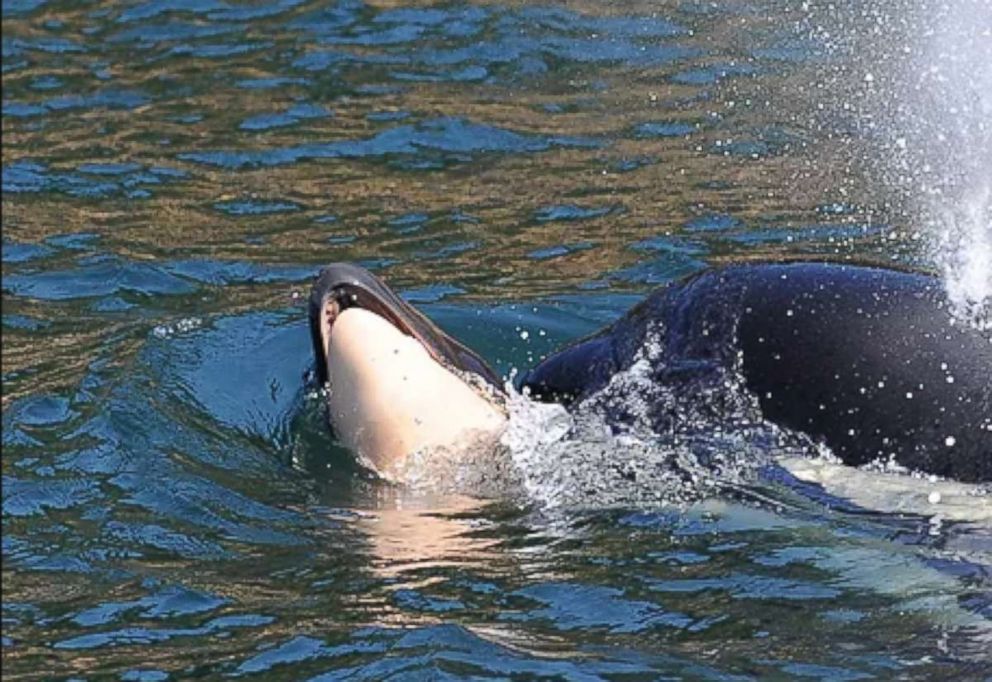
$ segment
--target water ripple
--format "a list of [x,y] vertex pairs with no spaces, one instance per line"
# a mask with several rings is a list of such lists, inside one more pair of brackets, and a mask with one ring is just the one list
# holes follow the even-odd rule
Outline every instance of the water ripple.
[[[875,123],[880,92],[917,92],[901,81],[882,82],[904,59],[890,17],[913,23],[924,10],[903,0],[884,11],[770,2],[581,5],[280,0],[140,0],[127,4],[3,0],[3,643],[5,675],[143,680],[252,676],[309,679],[430,677],[624,679],[979,677],[988,655],[990,542],[985,528],[867,514],[771,479],[698,507],[546,512],[517,497],[492,503],[427,499],[376,483],[328,434],[321,402],[307,380],[312,360],[302,304],[314,273],[329,260],[351,260],[372,268],[437,323],[480,352],[506,377],[616,318],[651,289],[720,261],[802,256],[922,263],[912,216],[893,213],[877,178],[862,171],[867,142],[886,135]],[[919,144],[918,167],[954,165]]]
[[276,166],[314,159],[383,157],[393,155],[421,156],[433,150],[453,160],[464,159],[467,154],[491,152],[514,153],[543,151],[556,146],[595,146],[595,142],[587,139],[568,137],[526,135],[457,118],[429,119],[416,126],[402,126],[389,129],[365,140],[351,140],[247,152],[233,150],[185,153],[179,155],[180,159],[229,169]]

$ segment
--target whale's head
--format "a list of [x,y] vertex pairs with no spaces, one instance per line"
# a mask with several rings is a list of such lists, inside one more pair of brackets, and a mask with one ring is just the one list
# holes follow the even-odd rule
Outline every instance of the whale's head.
[[480,356],[454,339],[394,293],[386,284],[363,268],[349,264],[331,264],[318,274],[309,299],[309,318],[317,380],[327,387],[328,420],[335,436],[375,470],[387,476],[412,453],[427,449],[455,450],[477,444],[480,437],[491,437],[503,428],[506,418],[499,399],[503,390],[499,377]]

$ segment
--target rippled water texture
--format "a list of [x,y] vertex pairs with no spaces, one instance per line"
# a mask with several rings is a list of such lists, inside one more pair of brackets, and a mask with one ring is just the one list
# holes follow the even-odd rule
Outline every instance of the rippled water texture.
[[[864,158],[894,140],[865,126],[864,73],[900,59],[872,36],[902,14],[862,12],[863,3],[708,2],[406,3],[383,0],[152,0],[125,3],[4,0],[3,22],[3,677],[155,680],[226,676],[287,679],[530,678],[583,679],[982,679],[992,650],[992,536],[987,525],[870,513],[781,478],[758,479],[691,507],[550,508],[527,496],[485,502],[405,493],[372,483],[330,439],[302,378],[311,363],[301,298],[320,264],[345,259],[371,267],[448,330],[482,352],[503,373],[528,366],[554,348],[615,318],[653,286],[718,262],[811,255],[934,266],[932,216],[906,210],[901,185]],[[959,254],[988,243],[987,194],[975,228],[954,233]],[[959,146],[912,149],[941,170]],[[971,176],[989,171],[987,158],[968,148]],[[970,26],[989,19],[987,5],[969,0]],[[966,56],[946,68],[989,72]],[[985,127],[954,139],[989,140]]]

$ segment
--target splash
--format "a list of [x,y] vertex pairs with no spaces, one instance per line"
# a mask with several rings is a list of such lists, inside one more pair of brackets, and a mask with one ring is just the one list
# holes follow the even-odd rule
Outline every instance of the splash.
[[896,145],[907,147],[901,163],[916,166],[921,211],[930,234],[932,255],[943,271],[949,297],[961,315],[992,328],[992,182],[992,3],[987,0],[958,0],[934,7],[935,21],[920,36],[922,44],[910,63],[905,119],[910,125],[905,141]]
[[661,344],[655,339],[644,344],[632,366],[614,375],[607,386],[566,410],[563,406],[535,401],[506,384],[507,425],[496,442],[486,439],[467,447],[425,449],[412,454],[389,478],[414,491],[512,500],[544,510],[685,506],[755,482],[759,470],[775,455],[808,456],[814,451],[808,440],[763,421],[756,399],[745,388],[738,370],[721,370],[683,382],[659,382],[654,374],[665,362]]
[[745,386],[740,355],[711,362],[694,354],[690,362],[669,347],[664,322],[654,319],[638,345],[629,365],[613,374],[605,386],[567,407],[535,401],[516,391],[510,381],[506,386],[507,425],[495,440],[480,441],[469,447],[434,448],[413,453],[394,473],[393,480],[415,490],[514,500],[543,510],[666,507],[681,507],[755,484],[761,470],[779,456],[809,457],[817,450],[807,437],[764,421],[757,398]]
[[858,23],[872,27],[858,49],[856,80],[861,84],[867,135],[875,140],[883,178],[901,199],[907,225],[919,225],[932,262],[942,271],[947,293],[957,315],[982,328],[992,328],[992,66],[992,2],[988,0],[955,0],[951,2],[922,2],[874,3]]
[[684,506],[754,482],[760,469],[771,461],[772,456],[785,453],[800,457],[810,455],[810,442],[800,435],[788,433],[763,420],[756,398],[747,391],[738,368],[714,368],[712,372],[694,373],[683,382],[673,377],[659,381],[657,373],[668,366],[665,347],[660,341],[662,330],[654,330],[639,350],[631,366],[613,375],[608,385],[569,408],[535,402],[513,391],[509,400],[510,420],[501,440],[528,500],[546,509]]

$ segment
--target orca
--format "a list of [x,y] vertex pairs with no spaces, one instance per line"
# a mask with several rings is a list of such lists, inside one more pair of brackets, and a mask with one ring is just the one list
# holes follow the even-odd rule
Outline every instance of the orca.
[[[957,320],[939,280],[926,274],[881,267],[823,262],[744,263],[714,268],[661,287],[611,325],[554,353],[525,374],[518,386],[534,399],[574,406],[598,394],[617,373],[630,369],[647,343],[660,344],[648,368],[652,381],[689,383],[719,370],[741,374],[746,390],[757,398],[764,419],[827,446],[845,465],[860,466],[876,460],[893,461],[910,470],[970,483],[992,481],[992,339],[989,332]],[[420,448],[473,448],[481,439],[496,440],[506,423],[505,384],[480,356],[442,331],[369,272],[355,265],[334,264],[321,271],[310,295],[309,314],[317,379],[328,386],[328,421],[338,438],[381,473],[392,469]],[[667,411],[658,406],[659,420]]]
[[747,390],[757,397],[763,418],[821,442],[846,465],[860,466],[875,460],[891,460],[908,469],[966,482],[992,481],[992,338],[988,332],[956,319],[940,280],[923,274],[886,268],[834,263],[795,262],[734,265],[712,269],[660,288],[610,326],[552,355],[527,373],[522,384],[535,398],[568,404],[585,399],[604,387],[613,375],[630,367],[652,334],[662,346],[649,371],[656,382],[684,381],[686,376],[732,366],[743,375]]
[[393,477],[409,455],[419,451],[445,449],[455,452],[497,437],[507,418],[498,396],[504,389],[499,377],[478,354],[451,338],[364,268],[340,262],[323,269],[314,283],[309,301],[309,318],[317,381],[327,388],[327,418],[335,436],[373,470],[387,478]]

